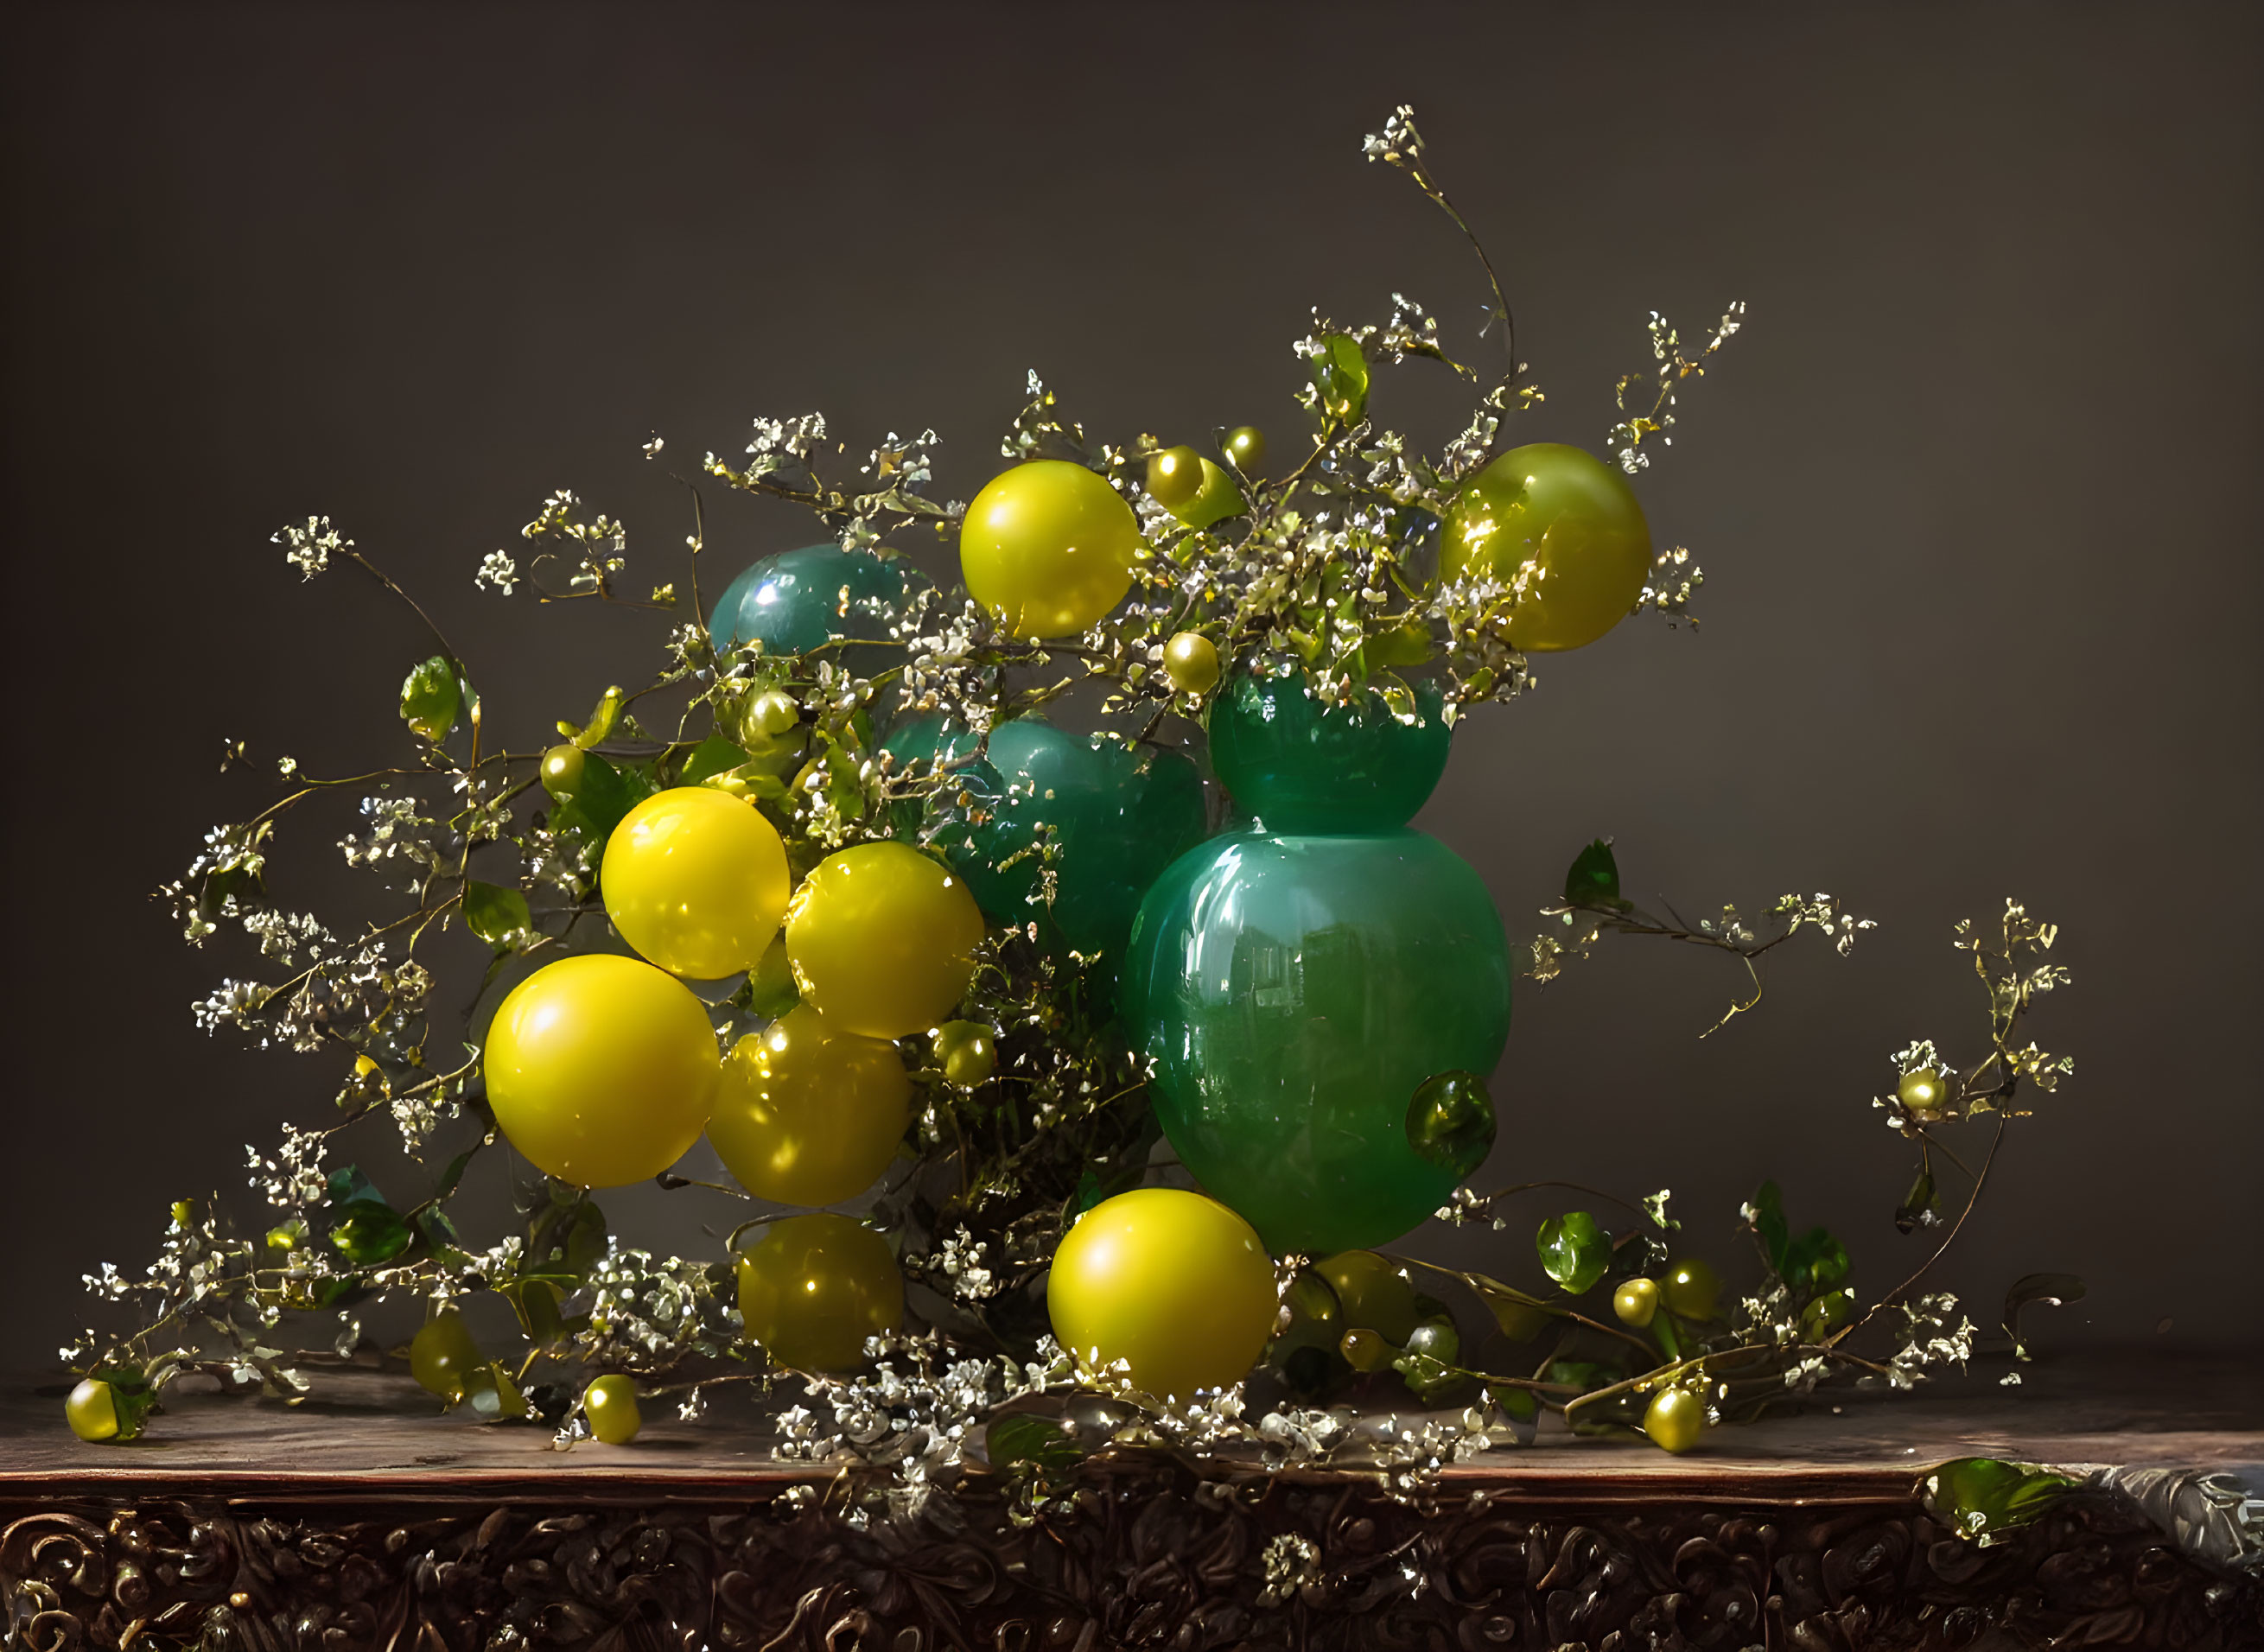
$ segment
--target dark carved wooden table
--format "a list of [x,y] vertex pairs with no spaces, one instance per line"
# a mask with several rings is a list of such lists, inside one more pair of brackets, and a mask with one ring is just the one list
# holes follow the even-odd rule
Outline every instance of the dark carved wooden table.
[[56,1397],[18,1384],[0,1398],[0,1587],[10,1604],[9,1642],[42,1651],[199,1645],[256,1652],[492,1648],[1820,1648],[2044,1646],[2264,1647],[2264,1576],[2199,1542],[2185,1521],[2109,1485],[2077,1490],[1996,1547],[1975,1547],[1928,1518],[1915,1485],[1933,1463],[1967,1454],[2122,1472],[2222,1470],[2264,1489],[2264,1380],[2242,1361],[2179,1365],[2173,1405],[2159,1367],[2101,1360],[2030,1368],[2018,1393],[1975,1378],[1914,1397],[1819,1399],[1804,1414],[1717,1434],[1690,1457],[1557,1435],[1461,1464],[1410,1501],[1362,1473],[1281,1471],[1119,1450],[1087,1460],[1068,1500],[1018,1523],[999,1477],[977,1470],[896,1520],[846,1515],[832,1476],[772,1460],[766,1443],[720,1409],[695,1426],[655,1418],[634,1447],[551,1450],[547,1432],[443,1418],[401,1378],[343,1372],[307,1405],[185,1395],[134,1445],[90,1448],[68,1436]]

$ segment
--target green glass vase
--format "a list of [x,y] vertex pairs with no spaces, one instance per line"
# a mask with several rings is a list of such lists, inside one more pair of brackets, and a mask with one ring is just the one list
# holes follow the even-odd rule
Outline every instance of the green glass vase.
[[1435,839],[1399,824],[1419,808],[1443,766],[1443,728],[1394,723],[1376,705],[1332,724],[1330,713],[1296,702],[1302,681],[1266,677],[1254,692],[1231,684],[1223,706],[1273,708],[1242,719],[1236,756],[1214,762],[1253,822],[1196,846],[1165,870],[1140,907],[1128,952],[1121,1003],[1136,1047],[1153,1062],[1150,1095],[1164,1133],[1204,1189],[1248,1218],[1274,1251],[1320,1254],[1386,1243],[1411,1229],[1443,1203],[1457,1180],[1456,1167],[1410,1142],[1407,1124],[1418,1091],[1440,1074],[1488,1075],[1501,1057],[1510,1025],[1511,974],[1506,933],[1482,880],[1464,860]]
[[[1110,738],[1072,734],[1033,716],[1006,721],[991,732],[983,757],[959,770],[956,787],[971,798],[973,819],[947,820],[933,836],[988,916],[1004,924],[1038,924],[1041,939],[1105,959],[1105,974],[1114,975],[1142,899],[1160,872],[1205,835],[1208,814],[1200,771],[1185,754]],[[911,721],[883,744],[904,762],[928,762],[973,751],[976,737],[962,730],[946,736],[940,720],[929,716]],[[1052,845],[1055,888],[1050,907],[1040,897],[1047,863],[1036,850],[1041,840]]]

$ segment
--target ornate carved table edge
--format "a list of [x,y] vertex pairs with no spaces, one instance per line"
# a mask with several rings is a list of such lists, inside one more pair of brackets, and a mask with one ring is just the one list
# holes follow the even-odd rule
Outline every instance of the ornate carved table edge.
[[2026,1646],[2264,1647],[2264,1586],[2189,1561],[2131,1501],[2100,1489],[2072,1492],[1992,1548],[1972,1545],[1939,1525],[1909,1496],[1842,1505],[1527,1507],[1463,1481],[1410,1499],[1390,1496],[1372,1475],[1212,1476],[1161,1454],[1123,1452],[1088,1460],[1066,1494],[1033,1518],[997,1475],[973,1474],[892,1518],[864,1518],[773,1481],[737,1499],[581,1506],[544,1502],[287,1505],[184,1494],[18,1508],[0,1528],[0,1578],[11,1606],[11,1642],[44,1652],[81,1648],[349,1648],[519,1647],[847,1648],[1175,1647],[1675,1648]]
[[[1915,1487],[1939,1449],[1902,1462],[1724,1454],[1712,1463],[1622,1451],[1488,1455],[1406,1493],[1372,1472],[1279,1471],[1120,1448],[1087,1460],[1035,1510],[1011,1479],[978,1470],[919,1495],[896,1492],[894,1513],[850,1504],[842,1478],[726,1454],[721,1446],[628,1452],[544,1467],[501,1461],[507,1431],[437,1429],[480,1461],[423,1470],[396,1452],[384,1471],[194,1462],[185,1418],[179,1451],[116,1464],[33,1449],[0,1432],[0,1589],[9,1606],[8,1643],[43,1652],[200,1646],[235,1652],[433,1652],[478,1648],[1340,1648],[1679,1649],[2121,1646],[2264,1648],[2264,1576],[2196,1561],[2169,1532],[2221,1512],[2144,1438],[2126,1437],[2134,1460],[2063,1496],[1988,1547],[1964,1540],[1926,1511]],[[2264,1460],[2244,1416],[2202,1465]],[[2056,1438],[2089,1447],[2107,1435],[2090,1422]]]

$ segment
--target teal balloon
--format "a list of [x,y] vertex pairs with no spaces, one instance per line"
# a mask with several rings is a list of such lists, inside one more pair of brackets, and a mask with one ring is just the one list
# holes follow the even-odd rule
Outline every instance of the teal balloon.
[[[913,580],[925,581],[899,560],[825,543],[790,551],[756,562],[733,580],[716,601],[709,628],[719,648],[732,648],[759,641],[766,654],[802,654],[838,638],[874,641],[886,638],[892,609],[904,599]],[[890,663],[885,649],[857,649],[851,667],[867,673]],[[848,612],[840,612],[845,589],[848,598]]]
[[1213,703],[1208,728],[1213,769],[1238,807],[1274,832],[1375,831],[1407,824],[1422,808],[1444,772],[1453,732],[1442,715],[1442,697],[1436,685],[1426,680],[1412,685],[1419,720],[1410,725],[1397,721],[1374,690],[1350,706],[1322,706],[1307,692],[1302,670],[1239,670]]
[[[1140,902],[1157,877],[1208,830],[1208,809],[1200,771],[1184,754],[1102,736],[1073,734],[1027,716],[993,729],[983,758],[954,772],[955,782],[937,802],[947,818],[934,837],[987,914],[1004,925],[1038,922],[1041,938],[1085,953],[1121,960]],[[962,729],[947,735],[941,720],[927,716],[907,723],[882,744],[903,758],[927,761],[975,750],[976,736]],[[1054,845],[1055,894],[1049,910],[1040,897],[1047,863],[1035,850],[1041,838]]]
[[1490,1073],[1502,1055],[1510,1025],[1511,969],[1505,931],[1482,880],[1458,855],[1429,836],[1401,828],[1319,836],[1241,830],[1205,842],[1169,867],[1144,899],[1132,932],[1120,1000],[1136,1047],[1154,1062],[1150,1094],[1163,1131],[1203,1189],[1249,1219],[1273,1251],[1321,1254],[1385,1243],[1414,1228],[1444,1202],[1458,1179],[1455,1169],[1408,1141],[1411,1098],[1440,1072]]

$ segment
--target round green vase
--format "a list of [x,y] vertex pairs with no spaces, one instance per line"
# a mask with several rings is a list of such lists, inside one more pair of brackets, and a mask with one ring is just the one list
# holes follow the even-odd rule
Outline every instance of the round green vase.
[[1221,697],[1222,707],[1273,707],[1273,715],[1229,711],[1235,755],[1213,760],[1240,805],[1257,818],[1182,855],[1150,889],[1133,926],[1121,999],[1136,1046],[1153,1062],[1150,1095],[1165,1134],[1205,1190],[1245,1216],[1275,1253],[1321,1254],[1388,1243],[1418,1225],[1446,1200],[1457,1179],[1453,1170],[1409,1143],[1406,1119],[1418,1090],[1440,1073],[1489,1074],[1501,1057],[1510,1025],[1511,973],[1505,931],[1481,878],[1444,844],[1404,826],[1443,769],[1443,723],[1400,725],[1374,706],[1334,724],[1320,708],[1293,704],[1302,682],[1267,677],[1254,694],[1237,682]]
[[[838,638],[875,641],[886,637],[895,607],[905,598],[913,580],[925,584],[924,577],[900,560],[823,543],[766,558],[747,568],[726,587],[713,610],[709,627],[718,647],[728,650],[758,641],[769,655],[806,653]],[[865,675],[892,663],[886,649],[870,647],[843,650],[844,663]]]
[[1237,805],[1273,830],[1295,833],[1377,830],[1406,824],[1418,813],[1444,773],[1452,730],[1441,714],[1441,697],[1435,685],[1426,680],[1412,689],[1419,718],[1411,724],[1399,721],[1374,692],[1351,706],[1323,706],[1306,692],[1303,672],[1292,665],[1237,672],[1217,696],[1210,714],[1208,730],[1213,769]]

